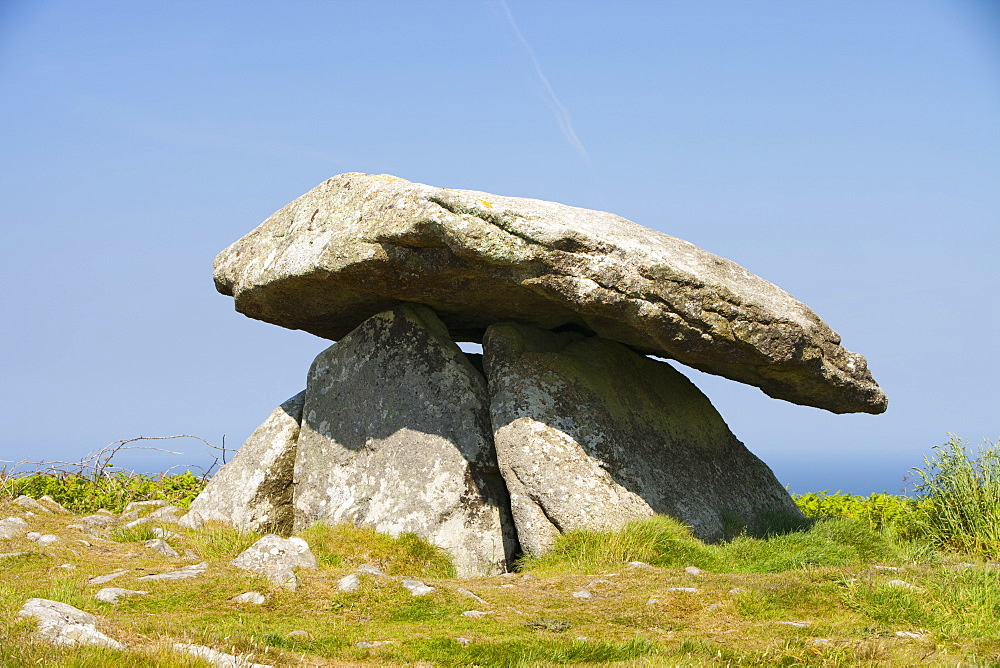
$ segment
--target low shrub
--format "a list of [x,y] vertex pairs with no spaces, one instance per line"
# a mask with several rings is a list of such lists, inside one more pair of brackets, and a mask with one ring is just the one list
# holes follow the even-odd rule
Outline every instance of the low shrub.
[[102,507],[119,514],[130,501],[161,500],[182,507],[187,507],[208,482],[190,471],[174,475],[154,475],[120,471],[102,474],[91,474],[64,472],[40,473],[9,476],[0,470],[0,498],[12,499],[24,494],[35,498],[48,495],[71,511],[78,513],[92,513]]

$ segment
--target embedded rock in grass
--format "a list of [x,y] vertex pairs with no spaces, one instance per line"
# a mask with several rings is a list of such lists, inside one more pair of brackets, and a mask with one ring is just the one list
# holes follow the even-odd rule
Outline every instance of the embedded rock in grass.
[[136,590],[114,587],[101,588],[95,595],[94,598],[99,601],[104,602],[114,603],[118,602],[121,598],[129,596],[145,595],[150,593],[146,591]]
[[292,590],[296,590],[298,582],[293,569],[299,567],[317,568],[317,560],[303,539],[295,537],[285,539],[271,533],[261,538],[230,562],[234,567],[261,573],[272,582]]
[[35,618],[38,622],[37,635],[42,639],[55,645],[95,645],[108,647],[119,650],[125,649],[124,645],[110,638],[96,629],[96,618],[91,614],[64,603],[38,598],[32,598],[27,600],[17,616],[24,618]]
[[776,514],[802,515],[768,467],[738,441],[706,397],[686,378],[666,363],[646,358],[611,340],[574,333],[555,333],[512,323],[490,326],[484,339],[484,363],[489,383],[497,459],[511,495],[512,509],[521,544],[528,552],[543,554],[560,533],[575,529],[616,530],[633,520],[665,513],[692,527],[694,534],[704,540],[717,540],[738,527],[763,528],[767,517]]
[[146,547],[151,549],[166,557],[173,558],[177,558],[180,556],[165,540],[157,538],[157,539],[146,540],[143,543]]
[[885,411],[886,397],[870,375],[864,358],[841,347],[839,335],[797,299],[740,266],[679,239],[636,224],[615,215],[543,201],[432,187],[393,177],[351,173],[331,178],[283,208],[216,258],[214,276],[218,291],[234,297],[237,310],[251,317],[337,341],[373,315],[404,301],[432,306],[458,340],[479,341],[488,325],[514,320],[548,329],[566,326],[584,329],[647,353],[671,358],[700,370],[756,386],[771,396],[840,413]]
[[506,492],[493,451],[485,380],[449,336],[442,322],[426,307],[402,305],[373,317],[317,357],[310,368],[296,456],[294,503],[297,531],[318,522],[352,522],[394,536],[410,531],[448,552],[460,575],[486,575],[505,570],[516,548]]
[[245,530],[274,532],[287,535],[292,531],[292,477],[305,393],[301,392],[283,403],[252,433],[230,462],[224,465],[192,503],[187,515],[181,518],[179,525],[195,529],[205,521],[217,520]]
[[255,591],[249,591],[234,597],[232,600],[239,603],[248,603],[258,605],[262,604],[266,601],[265,596]]
[[342,578],[338,582],[337,587],[338,591],[347,593],[355,591],[360,585],[360,576],[356,573],[350,574]]
[[25,533],[29,523],[21,517],[12,516],[0,521],[0,539],[8,539],[17,537]]
[[90,584],[103,584],[122,576],[127,574],[130,571],[124,570],[111,573],[106,575],[94,577],[87,581]]
[[422,596],[433,592],[435,588],[417,580],[405,579],[401,582],[403,587],[409,591],[414,596]]
[[172,648],[177,651],[189,654],[206,662],[218,668],[274,668],[270,665],[255,663],[232,654],[224,653],[206,646],[187,643],[173,643]]
[[144,576],[135,579],[144,581],[151,580],[170,580],[187,579],[197,577],[201,575],[207,570],[208,566],[207,562],[203,562],[198,564],[187,566],[178,570],[163,573]]
[[25,495],[21,495],[12,501],[16,504],[30,510],[47,513],[51,513],[52,511],[41,504],[32,497]]
[[135,511],[150,510],[164,507],[169,505],[167,501],[159,499],[161,500],[132,501],[128,503],[125,507],[123,512],[126,514]]
[[58,502],[48,495],[44,495],[37,500],[49,509],[61,514],[71,514],[71,512],[64,507]]

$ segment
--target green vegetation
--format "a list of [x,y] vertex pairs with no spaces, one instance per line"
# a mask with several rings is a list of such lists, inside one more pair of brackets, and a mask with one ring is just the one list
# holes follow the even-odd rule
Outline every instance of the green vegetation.
[[[996,567],[998,443],[973,451],[954,439],[936,449],[916,473],[912,496],[813,493],[795,498],[808,522],[778,524],[763,537],[744,534],[717,544],[703,544],[677,521],[661,516],[633,522],[617,532],[575,531],[562,535],[548,555],[522,558],[515,573],[457,580],[445,553],[411,534],[393,538],[350,525],[315,526],[301,533],[320,563],[317,569],[298,569],[299,589],[290,592],[258,575],[233,568],[228,562],[260,536],[213,522],[195,530],[155,522],[105,532],[106,541],[69,528],[76,516],[53,513],[31,516],[32,530],[65,537],[43,548],[21,537],[0,542],[0,553],[27,553],[3,558],[0,580],[0,666],[204,666],[209,664],[169,649],[172,641],[198,643],[266,665],[380,666],[385,665],[494,666],[618,665],[631,666],[774,665],[881,666],[932,664],[1000,666],[1000,567]],[[100,629],[129,646],[127,650],[51,646],[34,636],[35,623],[15,617],[29,596],[62,601],[97,615]],[[104,505],[118,512],[130,498],[79,505],[87,483],[18,482],[38,475],[2,479],[0,517],[25,513],[9,501],[22,493],[50,495],[80,514]],[[207,571],[195,579],[138,582],[139,575],[170,570],[198,561],[207,562]],[[167,559],[142,545],[156,525],[175,533],[169,543],[186,557]],[[144,490],[142,498],[164,498],[169,489],[191,489],[160,478],[137,476],[129,485]],[[97,602],[93,595],[102,585],[148,590],[113,604]],[[385,575],[361,574],[358,588],[341,592],[337,582],[363,564],[376,565]],[[435,590],[415,597],[399,585],[403,577],[420,578]],[[232,597],[251,590],[265,594],[263,605],[237,604]],[[110,585],[89,584],[92,576],[127,570]],[[487,613],[475,618],[461,614],[471,609]]]
[[180,507],[187,507],[208,482],[189,471],[181,474],[157,476],[118,471],[106,474],[89,474],[78,472],[35,473],[27,475],[11,475],[0,468],[0,499],[12,499],[23,494],[35,498],[48,495],[71,511],[79,513],[91,513],[103,508],[119,514],[130,501],[163,500]]
[[958,438],[953,436],[945,445],[935,447],[932,455],[924,458],[925,468],[915,470],[918,479],[915,488],[922,512],[918,515],[924,535],[938,545],[948,549],[980,554],[992,559],[1000,558],[1000,440],[995,444],[987,443],[974,452]]

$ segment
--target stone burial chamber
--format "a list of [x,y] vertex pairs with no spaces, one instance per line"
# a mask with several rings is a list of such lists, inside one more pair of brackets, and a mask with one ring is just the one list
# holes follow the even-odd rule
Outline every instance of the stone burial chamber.
[[[861,356],[840,346],[840,337],[801,302],[741,267],[683,241],[610,214],[547,202],[426,186],[383,175],[345,174],[328,180],[279,211],[216,258],[215,279],[218,291],[234,297],[237,310],[252,317],[337,341],[317,356],[307,374],[305,390],[279,406],[201,492],[182,522],[192,527],[210,519],[286,535],[317,523],[352,522],[394,535],[412,531],[450,553],[460,575],[482,575],[506,570],[520,551],[543,554],[561,533],[575,529],[617,529],[632,520],[662,513],[675,517],[706,542],[762,528],[776,515],[799,514],[788,494],[769,469],[735,437],[707,398],[666,359],[756,386],[771,396],[840,413],[885,411],[886,399]],[[483,357],[463,353],[455,341],[482,342]]]

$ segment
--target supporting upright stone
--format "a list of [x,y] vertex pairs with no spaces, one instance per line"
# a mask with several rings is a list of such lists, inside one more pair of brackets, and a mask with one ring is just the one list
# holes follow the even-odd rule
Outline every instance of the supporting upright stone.
[[801,514],[768,467],[738,441],[710,402],[690,381],[666,363],[637,354],[619,343],[575,333],[556,333],[511,323],[490,326],[483,341],[484,360],[491,396],[491,410],[499,465],[511,495],[512,510],[522,548],[531,553],[543,554],[561,532],[574,529],[617,529],[632,520],[658,513],[670,515],[691,526],[696,536],[712,542],[743,526],[758,528],[774,513]]
[[196,527],[209,520],[218,520],[242,529],[288,535],[292,528],[292,477],[305,393],[301,392],[280,405],[251,435],[233,458],[216,473],[206,487],[191,504],[188,514],[181,518],[180,525],[188,527]]
[[371,318],[316,358],[309,372],[301,432],[296,453],[294,506],[296,530],[318,522],[354,522],[394,536],[410,531],[447,550],[461,575],[483,575],[505,570],[517,547],[505,487],[497,468],[487,403],[486,382],[448,335],[447,329],[429,308],[405,304]]

